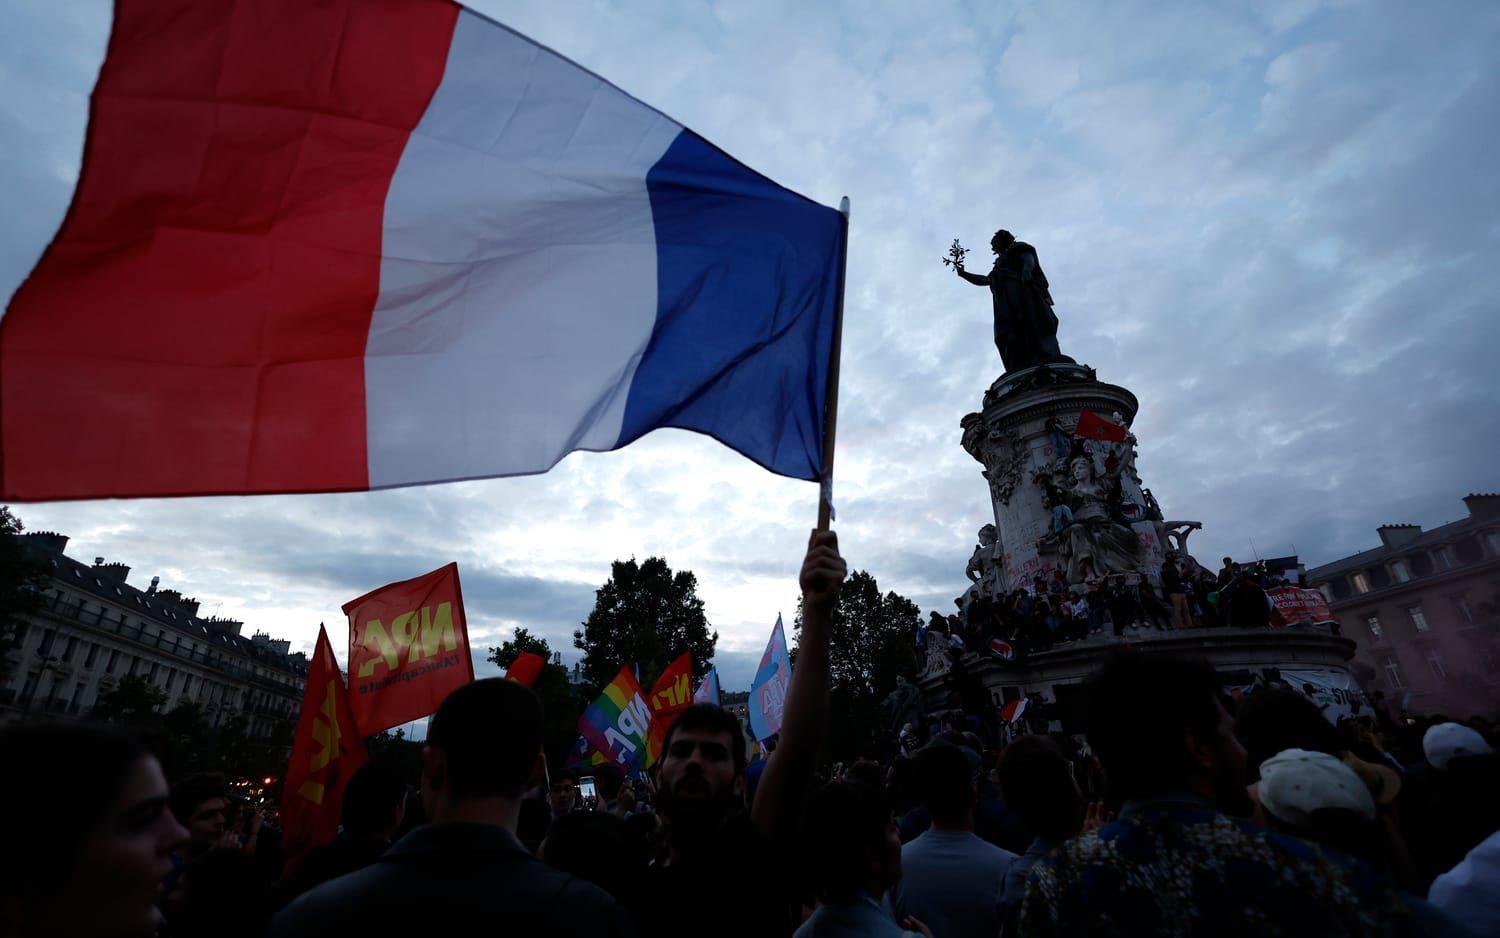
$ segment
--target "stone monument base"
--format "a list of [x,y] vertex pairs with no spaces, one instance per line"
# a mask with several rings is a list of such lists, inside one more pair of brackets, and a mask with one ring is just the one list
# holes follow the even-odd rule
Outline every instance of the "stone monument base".
[[[1330,679],[1317,688],[1344,683],[1349,691],[1328,690],[1330,706],[1368,714],[1371,706],[1348,667],[1356,648],[1354,641],[1318,631],[1251,629],[1195,629],[1163,632],[1141,630],[1130,634],[1131,653],[1158,653],[1205,658],[1221,676],[1228,691],[1276,677],[1298,683],[1296,675],[1323,675]],[[1121,652],[1121,642],[1111,635],[1075,642],[1031,655],[1022,662],[1005,662],[990,655],[964,654],[963,663],[970,680],[980,681],[991,704],[996,708],[1026,696],[1038,710],[1028,728],[1036,732],[1053,731],[1075,734],[1084,732],[1084,682],[1113,655]],[[919,680],[931,714],[956,708],[959,689],[953,686],[952,672],[946,667],[927,670]]]
[[[993,596],[1030,585],[1037,576],[1049,579],[1060,569],[1068,585],[1082,588],[1089,580],[1119,574],[1157,584],[1166,553],[1159,509],[1143,488],[1135,467],[1135,439],[1128,429],[1137,412],[1138,402],[1128,389],[1098,381],[1092,368],[1083,365],[1055,363],[1001,376],[985,394],[983,409],[962,419],[963,447],[980,463],[989,486],[998,542],[993,549],[993,574],[982,590]],[[1107,421],[1106,433],[1120,436],[1119,442],[1078,438],[1074,432],[1086,411],[1093,421]]]

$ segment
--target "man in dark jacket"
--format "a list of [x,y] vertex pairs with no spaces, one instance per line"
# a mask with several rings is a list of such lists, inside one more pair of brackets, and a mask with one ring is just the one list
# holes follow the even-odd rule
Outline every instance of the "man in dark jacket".
[[341,807],[341,831],[332,841],[315,847],[293,867],[292,871],[278,886],[272,898],[276,907],[283,906],[314,887],[367,866],[381,856],[391,846],[391,838],[400,827],[403,820],[407,789],[395,772],[382,764],[370,763],[360,767],[350,778],[344,792]]
[[275,918],[269,933],[276,938],[297,936],[461,934],[475,922],[486,922],[486,933],[499,935],[616,936],[634,934],[626,912],[602,889],[543,864],[528,853],[515,836],[522,792],[543,777],[542,708],[534,693],[516,682],[495,678],[469,683],[450,694],[431,721],[423,758],[422,797],[430,823],[406,835],[370,866],[315,888],[292,903]]
[[1233,628],[1268,628],[1270,624],[1270,603],[1268,595],[1248,572],[1242,573],[1230,591],[1227,600],[1229,621]]

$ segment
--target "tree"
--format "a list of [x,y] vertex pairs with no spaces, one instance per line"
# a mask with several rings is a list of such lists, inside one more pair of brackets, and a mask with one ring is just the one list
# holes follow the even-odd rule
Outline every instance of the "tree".
[[[881,722],[879,703],[895,686],[897,675],[912,677],[917,665],[915,638],[920,622],[919,608],[910,600],[892,591],[882,596],[876,579],[865,571],[854,571],[842,587],[831,620],[830,674],[831,718],[829,745],[832,758],[846,759],[862,754],[877,735],[889,731]],[[802,612],[800,602],[793,629],[800,635]]]
[[518,627],[511,638],[498,647],[491,647],[488,656],[489,661],[503,668],[508,668],[521,653],[528,652],[535,654],[550,662],[552,654],[549,644],[545,638],[533,635],[525,627]]
[[0,506],[0,678],[7,677],[10,669],[9,654],[20,644],[20,628],[26,616],[38,610],[43,602],[47,580],[47,570],[43,564],[27,556],[18,537],[24,530],[24,524],[5,506]]
[[531,633],[525,627],[518,627],[512,638],[489,650],[488,661],[506,670],[522,652],[530,652],[540,656],[547,662],[531,686],[542,704],[544,713],[543,745],[551,766],[560,767],[578,737],[577,722],[585,703],[580,701],[563,667],[552,663],[552,652],[546,639]]
[[113,688],[100,693],[89,715],[90,719],[141,728],[157,729],[161,727],[163,720],[158,708],[166,701],[166,694],[148,681],[144,675],[130,675],[122,678]]
[[696,576],[685,569],[674,574],[663,558],[651,557],[638,564],[634,559],[614,562],[610,579],[596,592],[596,605],[581,629],[574,632],[574,646],[584,652],[582,667],[586,683],[596,693],[612,680],[623,665],[634,664],[639,668],[640,683],[648,691],[662,671],[684,650],[692,651],[694,673],[702,674],[713,656],[718,632],[710,632],[702,601],[696,594]]

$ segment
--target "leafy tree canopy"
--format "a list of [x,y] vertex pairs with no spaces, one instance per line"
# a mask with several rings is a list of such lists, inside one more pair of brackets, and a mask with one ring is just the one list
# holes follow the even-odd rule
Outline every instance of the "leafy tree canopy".
[[8,671],[7,656],[19,643],[19,629],[24,616],[39,609],[44,598],[48,571],[41,563],[27,558],[18,536],[25,530],[22,522],[4,506],[0,506],[0,677]]
[[[854,571],[843,585],[831,621],[830,648],[830,690],[832,701],[830,747],[833,758],[848,758],[862,753],[877,733],[888,730],[879,724],[879,703],[894,687],[898,674],[914,679],[917,663],[915,638],[921,620],[917,604],[893,591],[882,595],[875,577],[864,571]],[[799,638],[803,619],[800,602],[793,629]]]
[[638,666],[642,687],[648,691],[662,671],[684,650],[691,650],[695,675],[703,673],[713,656],[718,637],[717,632],[711,632],[702,601],[696,594],[696,575],[685,570],[674,573],[663,558],[651,557],[640,563],[633,559],[613,562],[610,579],[597,591],[595,608],[574,636],[574,646],[585,653],[582,663],[585,684],[597,694],[627,663]]

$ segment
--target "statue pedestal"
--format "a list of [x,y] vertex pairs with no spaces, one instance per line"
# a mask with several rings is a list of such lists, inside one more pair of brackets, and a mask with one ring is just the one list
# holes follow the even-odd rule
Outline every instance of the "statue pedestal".
[[[1127,429],[1137,412],[1138,402],[1128,389],[1098,381],[1091,367],[1059,363],[1003,375],[985,395],[983,410],[963,418],[963,446],[985,469],[997,532],[998,589],[1008,592],[1061,568],[1070,584],[1080,586],[1092,575],[1135,574],[1157,584],[1167,545],[1161,542],[1160,513],[1147,503],[1134,467],[1134,437],[1128,433],[1123,444],[1088,440],[1074,446],[1073,430],[1085,409],[1107,420],[1116,414]],[[1093,553],[1082,565],[1077,558]],[[1053,503],[1068,506],[1055,512]]]

